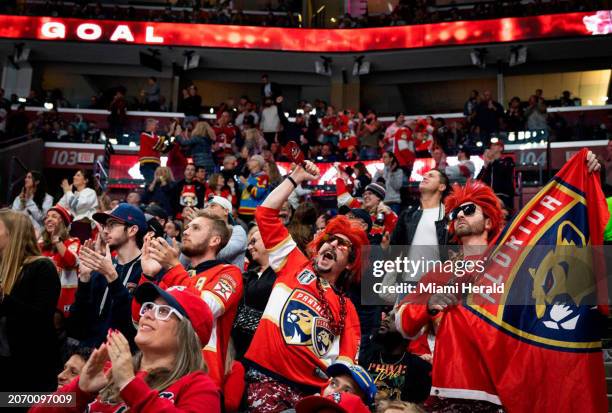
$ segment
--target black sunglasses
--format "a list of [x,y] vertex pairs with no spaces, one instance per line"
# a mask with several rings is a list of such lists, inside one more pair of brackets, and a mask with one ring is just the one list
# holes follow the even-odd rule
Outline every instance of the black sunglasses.
[[451,221],[456,219],[461,211],[463,211],[465,217],[466,216],[471,216],[475,214],[476,210],[476,205],[472,203],[469,203],[455,208],[450,212],[449,217]]

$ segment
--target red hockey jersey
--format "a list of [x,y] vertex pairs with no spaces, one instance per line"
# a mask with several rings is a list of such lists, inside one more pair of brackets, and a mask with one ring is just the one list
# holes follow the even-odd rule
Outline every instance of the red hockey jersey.
[[77,238],[69,238],[63,241],[66,250],[63,256],[54,248],[46,249],[40,244],[41,253],[45,256],[50,257],[55,265],[60,278],[61,286],[60,296],[58,300],[57,308],[62,312],[65,317],[69,317],[70,307],[74,301],[76,291],[78,284],[78,261],[77,259],[80,248],[80,240]]
[[[329,327],[330,320],[323,317],[323,311],[317,286],[317,277],[310,261],[299,249],[278,216],[278,210],[264,207],[258,207],[255,215],[265,246],[270,253],[270,264],[277,274],[277,278],[255,336],[244,358],[257,368],[273,377],[316,392],[326,383],[324,374],[329,364],[342,360],[356,363],[360,340],[360,327],[357,313],[351,301],[346,299],[346,317],[343,331],[340,336],[334,336]],[[324,292],[324,299],[328,304],[335,319],[340,318],[340,297],[328,283],[321,279]]]
[[224,264],[219,261],[214,260],[204,262],[195,267],[191,275],[180,265],[173,268],[164,275],[159,285],[165,289],[175,285],[186,286],[201,297],[209,306],[215,319],[210,340],[203,349],[203,354],[209,370],[209,374],[216,384],[222,388],[225,374],[225,364],[230,335],[239,302],[243,291],[242,274],[240,269],[234,265]]
[[164,141],[165,143],[165,138],[159,136],[154,133],[142,132],[140,136],[139,162],[140,164],[147,163],[153,163],[160,164],[160,153],[163,147]]

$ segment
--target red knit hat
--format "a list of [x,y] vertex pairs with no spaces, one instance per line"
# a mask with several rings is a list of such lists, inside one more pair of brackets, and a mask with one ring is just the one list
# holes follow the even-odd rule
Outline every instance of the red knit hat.
[[[489,186],[480,181],[474,180],[468,180],[463,187],[456,183],[452,185],[451,192],[445,199],[445,210],[449,213],[455,208],[465,203],[471,202],[481,207],[484,216],[490,219],[491,223],[491,228],[488,234],[488,240],[489,242],[497,236],[503,227],[503,215],[501,206],[501,202]],[[454,235],[454,221],[450,221],[449,232]]]
[[72,215],[69,210],[68,210],[58,203],[54,206],[50,208],[47,212],[52,211],[54,211],[58,213],[61,217],[66,227],[67,227],[72,223],[73,219]]
[[[359,285],[361,276],[362,257],[367,260],[369,254],[363,255],[363,247],[367,247],[369,243],[366,233],[359,225],[349,219],[345,216],[340,215],[330,220],[323,231],[316,236],[308,245],[309,252],[312,256],[316,255],[323,242],[327,235],[338,234],[346,236],[351,241],[354,257],[354,264],[352,271],[353,277],[350,278],[350,283]],[[348,288],[349,284],[343,287]]]
[[312,413],[317,412],[320,410],[326,409],[341,413],[369,413],[370,411],[361,399],[361,398],[356,395],[351,393],[344,392],[342,393],[333,393],[327,396],[308,396],[298,402],[295,407],[296,409],[296,413]]

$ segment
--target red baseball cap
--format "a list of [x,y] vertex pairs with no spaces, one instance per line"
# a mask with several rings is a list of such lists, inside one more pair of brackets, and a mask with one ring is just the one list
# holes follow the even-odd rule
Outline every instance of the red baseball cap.
[[52,211],[54,211],[58,213],[61,217],[65,225],[68,226],[72,223],[73,219],[72,215],[69,210],[68,210],[58,203],[54,206],[50,208],[47,212]]
[[295,407],[297,413],[315,413],[322,409],[330,409],[342,413],[370,413],[370,411],[361,399],[360,397],[354,394],[345,392],[343,393],[333,393],[327,396],[308,396],[297,403]]
[[[167,304],[175,309],[190,321],[193,328],[198,336],[203,347],[207,344],[210,338],[213,326],[213,316],[209,307],[200,297],[189,291],[183,286],[174,286],[164,290],[151,282],[147,282],[142,284],[134,290],[134,298],[139,303],[152,302],[159,297],[165,300]],[[139,313],[136,322],[140,318]]]

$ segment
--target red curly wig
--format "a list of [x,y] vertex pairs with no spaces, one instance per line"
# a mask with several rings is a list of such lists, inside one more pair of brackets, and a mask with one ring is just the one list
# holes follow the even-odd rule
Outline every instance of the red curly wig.
[[361,280],[361,270],[364,262],[361,257],[367,261],[369,253],[363,257],[363,250],[368,250],[363,248],[369,246],[369,241],[365,232],[359,225],[353,222],[343,215],[339,215],[329,221],[326,226],[324,231],[317,235],[308,245],[309,256],[314,257],[323,243],[326,235],[339,234],[346,236],[352,244],[353,248],[352,256],[354,257],[352,261],[354,265],[351,271],[352,276],[346,279],[344,286],[345,290],[352,284],[359,284]]
[[[488,234],[488,242],[491,242],[500,232],[504,224],[501,202],[489,186],[480,181],[474,180],[468,180],[463,187],[456,183],[452,185],[451,192],[445,199],[445,210],[449,213],[455,208],[466,202],[472,202],[482,208],[484,216],[490,219],[491,223],[491,228]],[[454,222],[451,221],[449,227],[450,234],[454,234]]]

